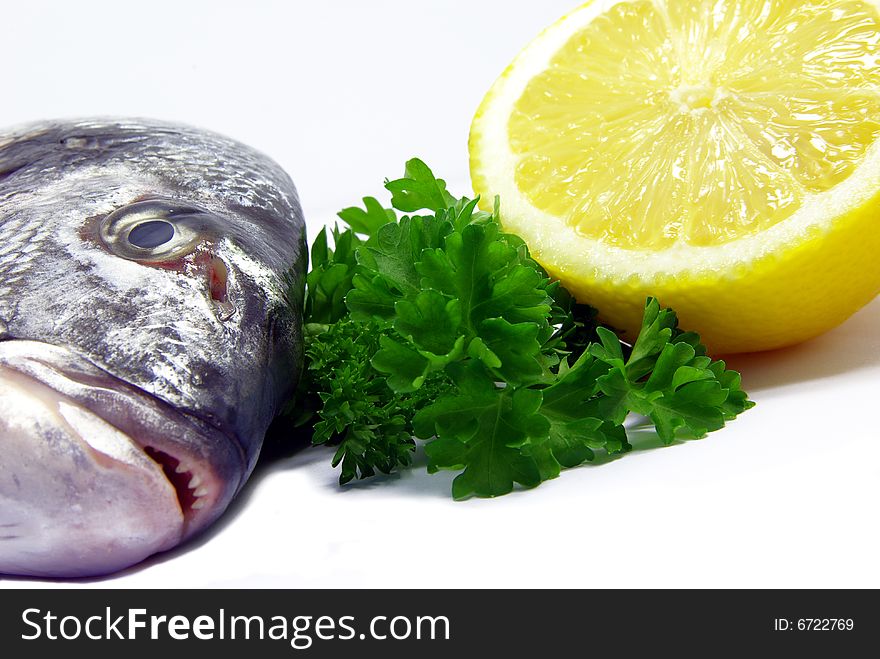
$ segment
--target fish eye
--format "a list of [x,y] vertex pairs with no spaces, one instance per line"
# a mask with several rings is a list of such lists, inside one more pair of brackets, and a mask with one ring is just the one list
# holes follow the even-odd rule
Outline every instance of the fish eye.
[[211,228],[217,225],[208,211],[172,200],[147,200],[133,203],[115,210],[102,220],[99,231],[102,242],[116,255],[126,259],[150,263],[157,263],[177,259],[193,251],[199,243],[213,235]]
[[144,249],[152,249],[165,244],[174,238],[174,226],[166,221],[160,220],[151,220],[142,223],[132,228],[128,235],[128,242],[135,246]]

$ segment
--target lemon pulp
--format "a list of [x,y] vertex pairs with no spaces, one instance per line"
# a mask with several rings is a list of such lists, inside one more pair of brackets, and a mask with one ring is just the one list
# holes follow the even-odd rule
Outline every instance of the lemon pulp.
[[511,148],[518,157],[516,183],[535,207],[562,218],[582,234],[625,248],[666,248],[679,241],[698,246],[720,244],[763,230],[791,216],[809,195],[827,190],[847,178],[880,132],[880,69],[877,65],[880,22],[875,8],[862,2],[685,1],[618,3],[573,35],[552,59],[549,67],[530,81],[511,114],[508,129]]

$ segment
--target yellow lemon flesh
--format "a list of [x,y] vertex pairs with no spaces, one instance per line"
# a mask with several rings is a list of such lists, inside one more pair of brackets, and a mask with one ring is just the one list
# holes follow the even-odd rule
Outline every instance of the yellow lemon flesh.
[[472,183],[487,204],[500,194],[502,224],[525,240],[537,260],[581,300],[597,307],[605,321],[635,337],[647,295],[676,310],[684,327],[700,332],[710,349],[722,353],[771,349],[806,340],[840,323],[880,292],[880,1],[757,0],[596,0],[573,11],[538,36],[513,62],[488,92],[472,124],[470,144]]

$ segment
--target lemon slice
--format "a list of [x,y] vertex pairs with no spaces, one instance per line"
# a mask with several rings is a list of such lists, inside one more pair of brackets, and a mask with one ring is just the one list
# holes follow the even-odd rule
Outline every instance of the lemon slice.
[[595,0],[565,16],[530,43],[489,90],[473,122],[470,142],[472,183],[485,202],[500,194],[503,225],[524,238],[538,261],[581,300],[597,306],[607,322],[635,336],[646,295],[678,310],[682,325],[699,331],[712,350],[727,352],[763,350],[796,343],[834,327],[880,292],[880,21],[877,2],[789,0]]

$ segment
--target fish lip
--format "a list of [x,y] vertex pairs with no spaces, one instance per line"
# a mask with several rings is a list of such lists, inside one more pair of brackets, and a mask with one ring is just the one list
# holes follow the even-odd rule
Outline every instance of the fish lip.
[[218,423],[186,410],[179,409],[157,396],[110,373],[77,351],[43,342],[16,338],[0,340],[0,364],[52,389],[123,433],[161,468],[176,493],[182,519],[181,541],[188,539],[209,525],[220,516],[240,488],[247,474],[245,449],[235,432],[222,429]]

